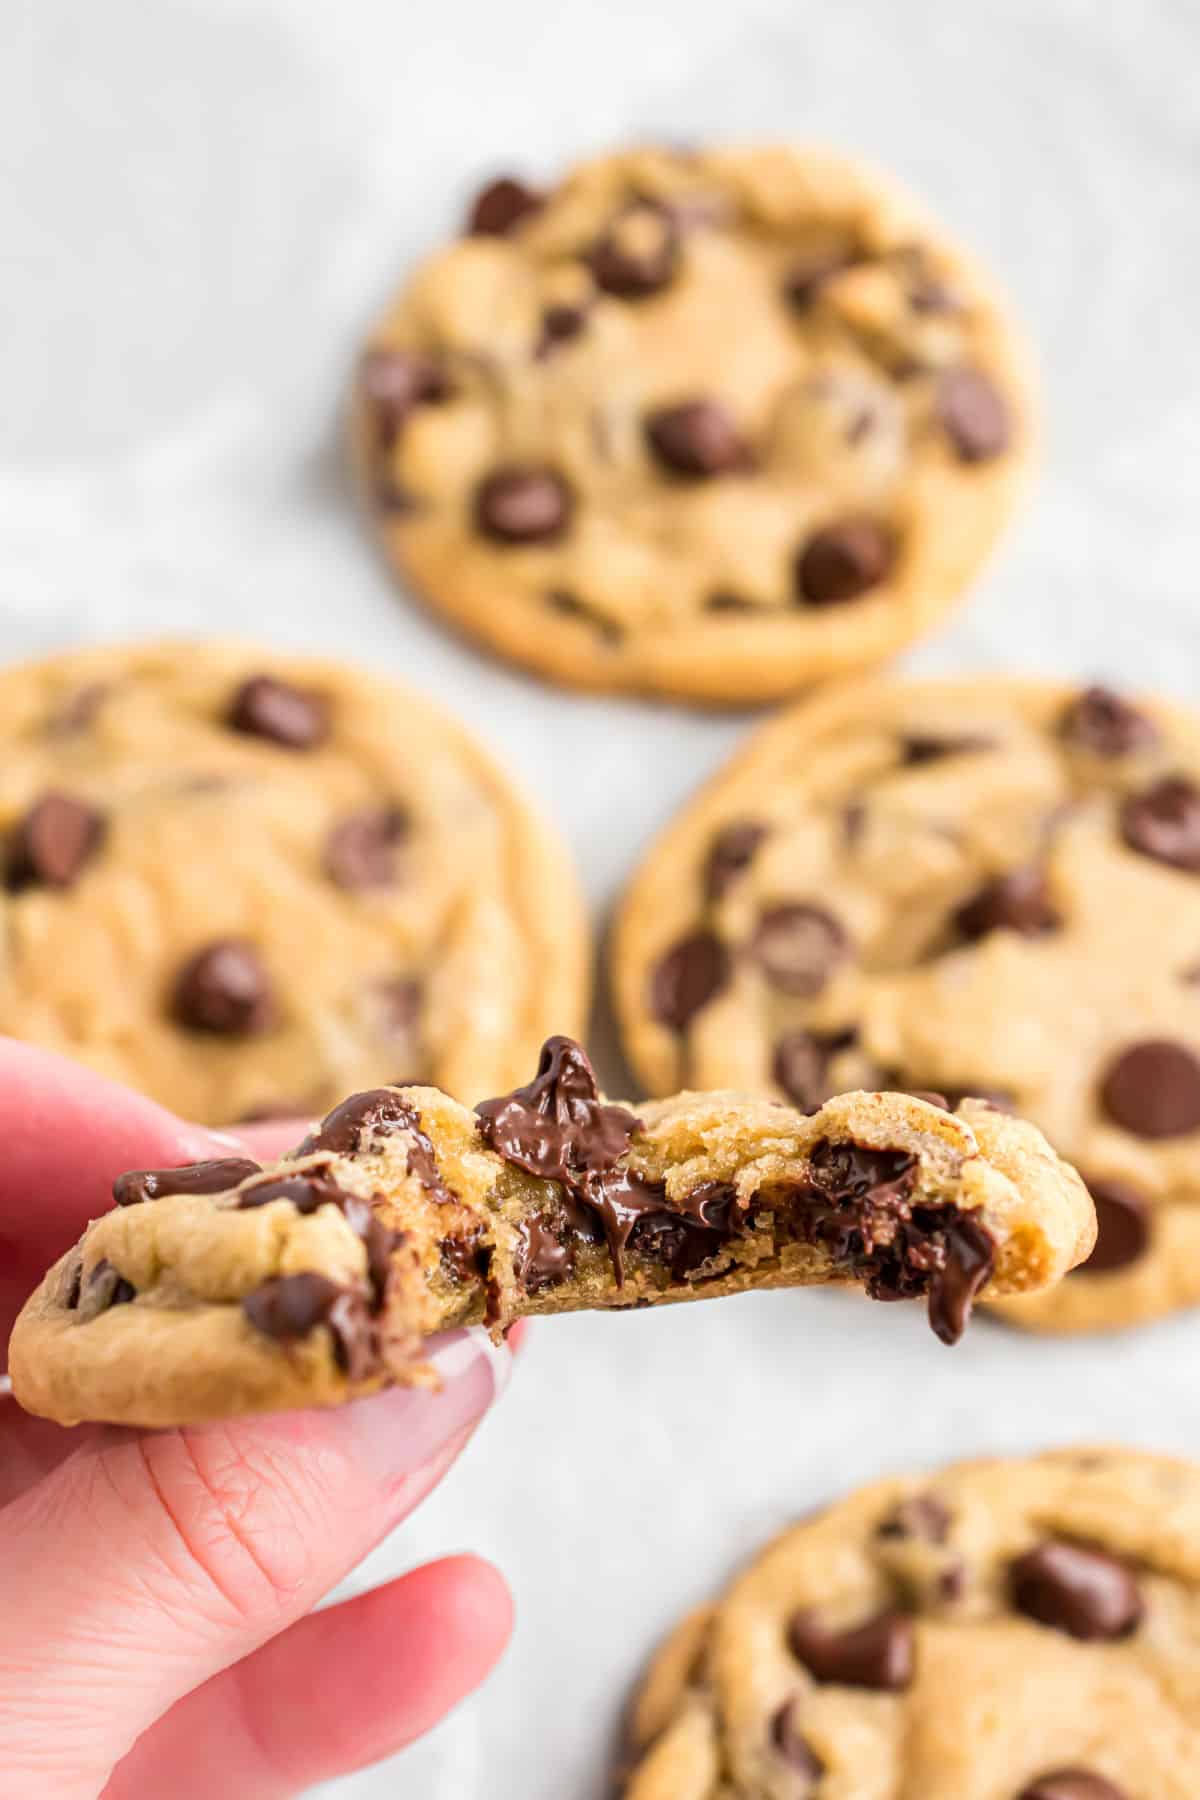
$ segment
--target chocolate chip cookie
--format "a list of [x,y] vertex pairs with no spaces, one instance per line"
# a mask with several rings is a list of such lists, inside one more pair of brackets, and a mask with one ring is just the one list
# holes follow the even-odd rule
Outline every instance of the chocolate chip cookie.
[[772,1091],[806,1108],[843,1089],[897,1087],[981,1096],[1034,1120],[1091,1185],[1101,1229],[1090,1264],[1053,1293],[1003,1303],[1013,1319],[1058,1330],[1133,1323],[1200,1300],[1200,722],[1157,701],[1132,701],[1112,692],[984,677],[973,681],[863,684],[800,706],[765,727],[667,830],[628,890],[615,940],[615,982],[629,1056],[651,1092],[735,1084]]
[[927,1478],[881,1481],[782,1533],[712,1607],[691,1615],[661,1650],[632,1712],[625,1800],[1011,1800],[1193,1800],[1200,1756],[1200,1467],[1130,1450],[1052,1452],[1026,1461],[960,1463]]
[[1022,349],[989,279],[891,179],[854,161],[822,152],[763,146],[677,153],[644,148],[583,164],[548,192],[501,179],[478,196],[461,239],[422,266],[373,334],[358,369],[352,431],[363,490],[389,559],[439,611],[501,653],[572,686],[665,693],[696,701],[758,701],[794,693],[814,680],[875,664],[930,628],[971,581],[1011,512],[1031,456],[1031,402]]
[[169,642],[84,651],[0,672],[0,896],[6,949],[0,977],[0,1031],[49,1046],[148,1092],[186,1117],[219,1125],[268,1113],[318,1113],[351,1088],[382,1080],[430,1080],[472,1101],[520,1078],[548,1029],[581,1023],[586,1004],[588,946],[582,904],[563,848],[460,726],[410,690],[354,669],[230,643]]
[[287,1160],[268,1170],[238,1160],[127,1174],[116,1182],[115,1205],[53,1269],[24,1309],[10,1342],[9,1369],[21,1404],[66,1423],[85,1418],[161,1426],[249,1411],[331,1403],[382,1384],[423,1379],[422,1343],[436,1330],[484,1322],[498,1332],[521,1314],[627,1308],[778,1286],[855,1281],[880,1301],[926,1296],[932,1328],[948,1344],[961,1335],[977,1292],[1029,1291],[1056,1280],[1091,1249],[1095,1222],[1084,1186],[1032,1127],[970,1100],[955,1114],[908,1095],[857,1095],[831,1101],[811,1118],[771,1100],[690,1093],[633,1112],[603,1099],[580,1046],[563,1037],[548,1040],[532,1082],[470,1111],[433,1087],[376,1088],[343,1101]]

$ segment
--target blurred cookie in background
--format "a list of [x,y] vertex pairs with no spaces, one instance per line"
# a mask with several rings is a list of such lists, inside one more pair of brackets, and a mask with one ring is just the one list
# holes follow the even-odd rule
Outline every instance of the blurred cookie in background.
[[0,1031],[59,1050],[150,1094],[187,1118],[214,1124],[321,1111],[349,1090],[386,1079],[427,1081],[470,1101],[516,1082],[549,1029],[582,1025],[588,986],[588,939],[581,901],[564,847],[460,725],[421,696],[354,668],[237,643],[169,641],[74,652],[0,673],[0,829],[3,833],[5,954],[0,977]]
[[891,178],[853,159],[780,145],[678,152],[639,148],[583,164],[546,192],[503,178],[478,195],[459,241],[425,261],[378,325],[359,364],[353,413],[354,450],[365,497],[388,557],[433,607],[492,648],[556,680],[588,688],[660,692],[695,701],[756,702],[793,694],[812,682],[878,662],[932,627],[974,577],[1012,511],[1031,457],[1030,385],[1016,331],[989,278]]
[[998,1303],[1009,1318],[1051,1330],[1132,1324],[1200,1301],[1200,721],[1178,708],[1097,689],[996,677],[943,681],[879,681],[849,686],[796,707],[762,728],[662,835],[628,888],[614,938],[614,983],[627,1054],[649,1092],[748,1085],[812,1108],[836,1091],[891,1087],[983,1098],[1032,1120],[1085,1177],[1096,1201],[1101,1236],[1091,1261],[1052,1294]]
[[1026,1460],[976,1462],[874,1484],[784,1531],[713,1605],[688,1616],[657,1653],[631,1712],[624,1800],[885,1800],[904,1793],[942,1800],[1191,1800],[1200,1756],[1200,1468],[1167,1457],[1114,1449],[1052,1452]]

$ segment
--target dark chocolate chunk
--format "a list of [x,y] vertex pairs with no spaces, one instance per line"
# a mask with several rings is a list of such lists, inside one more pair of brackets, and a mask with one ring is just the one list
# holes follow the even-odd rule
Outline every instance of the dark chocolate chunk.
[[247,1158],[232,1157],[204,1161],[167,1169],[134,1170],[122,1174],[113,1181],[112,1191],[115,1203],[122,1207],[149,1201],[172,1195],[207,1195],[229,1191],[251,1176],[261,1172],[259,1164]]
[[1042,1775],[1022,1790],[1016,1800],[1130,1800],[1126,1791],[1100,1775],[1082,1768],[1065,1768]]
[[900,741],[901,762],[905,767],[920,766],[965,754],[975,754],[994,748],[994,739],[982,734],[965,733],[943,736],[914,732],[903,735]]
[[943,371],[937,381],[934,400],[935,412],[959,459],[965,463],[974,464],[989,460],[1003,453],[1010,444],[1011,428],[1009,408],[993,381],[978,370],[965,365]]
[[693,478],[702,478],[747,469],[751,461],[749,448],[728,410],[717,401],[701,398],[653,411],[645,417],[645,433],[649,446],[659,461],[674,473]]
[[595,282],[605,292],[626,300],[639,300],[656,294],[673,280],[680,262],[681,234],[678,221],[668,208],[649,201],[638,201],[614,219],[607,233],[592,246],[588,259]]
[[764,824],[751,820],[735,820],[720,828],[711,841],[704,869],[704,894],[709,902],[718,901],[748,868],[768,832]]
[[378,1363],[378,1337],[363,1296],[313,1271],[273,1279],[242,1299],[242,1309],[249,1322],[263,1334],[279,1342],[287,1343],[305,1337],[320,1324],[327,1325],[333,1335],[335,1359],[350,1380],[359,1380],[372,1371]]
[[244,734],[261,737],[287,749],[307,751],[318,747],[327,740],[330,730],[329,708],[324,697],[312,690],[305,690],[267,675],[250,677],[236,690],[227,719],[232,728]]
[[62,1304],[69,1310],[76,1310],[80,1300],[82,1288],[82,1260],[78,1259],[73,1265],[66,1277],[62,1297]]
[[924,1492],[909,1497],[897,1503],[877,1527],[877,1535],[885,1539],[916,1540],[937,1545],[945,1544],[951,1523],[951,1514],[945,1503],[933,1492]]
[[898,1300],[927,1294],[930,1325],[940,1340],[950,1345],[962,1337],[975,1296],[991,1274],[995,1255],[995,1240],[979,1219],[950,1205],[924,1204],[912,1200],[917,1164],[908,1152],[821,1141],[810,1152],[810,1184],[796,1189],[796,1226],[808,1241],[818,1244],[865,1285],[868,1295],[878,1300]]
[[889,1608],[855,1628],[838,1632],[824,1627],[815,1611],[805,1609],[793,1615],[788,1628],[788,1641],[793,1653],[816,1681],[881,1691],[902,1691],[912,1682],[915,1662],[915,1634],[912,1618]]
[[729,1182],[705,1181],[679,1201],[667,1203],[663,1188],[656,1192],[647,1187],[644,1205],[628,1234],[628,1247],[668,1266],[674,1280],[687,1280],[740,1230],[744,1215],[738,1204],[736,1190]]
[[480,1103],[476,1109],[484,1142],[506,1160],[536,1176],[562,1183],[585,1232],[590,1222],[604,1231],[619,1286],[624,1280],[623,1252],[634,1226],[645,1213],[667,1211],[662,1187],[617,1166],[640,1123],[633,1113],[600,1099],[593,1069],[583,1049],[571,1039],[557,1035],[544,1044],[535,1080],[513,1093]]
[[89,1304],[96,1313],[133,1301],[138,1294],[133,1284],[121,1275],[111,1262],[102,1258],[93,1267],[88,1278]]
[[10,831],[7,850],[6,884],[12,891],[37,885],[63,889],[71,887],[104,841],[106,827],[103,815],[90,805],[64,793],[48,792],[36,801]]
[[727,948],[713,932],[700,930],[678,941],[657,963],[651,977],[650,1005],[654,1016],[663,1024],[678,1032],[684,1032],[693,1017],[728,983],[731,965]]
[[1200,1128],[1200,1059],[1184,1045],[1168,1040],[1146,1040],[1130,1045],[1114,1057],[1100,1080],[1100,1096],[1105,1112],[1114,1123],[1140,1138],[1159,1139],[1181,1136]]
[[485,186],[475,198],[469,211],[466,228],[468,235],[505,236],[524,220],[541,210],[546,202],[546,196],[514,177],[498,177]]
[[574,503],[571,491],[560,474],[551,468],[507,466],[496,470],[482,481],[475,494],[474,513],[477,530],[494,541],[512,545],[552,541],[562,535],[570,524]]
[[1095,1248],[1081,1269],[1093,1274],[1111,1272],[1128,1267],[1140,1260],[1149,1247],[1152,1231],[1150,1208],[1147,1202],[1133,1185],[1121,1179],[1088,1177],[1086,1183],[1095,1208],[1098,1230]]
[[435,357],[414,349],[373,349],[364,356],[360,370],[361,389],[371,407],[378,443],[383,449],[394,442],[409,414],[419,405],[439,403],[448,398],[450,390],[443,367]]
[[514,1274],[529,1293],[560,1283],[571,1273],[574,1262],[574,1252],[571,1244],[562,1240],[552,1221],[537,1215],[523,1222],[518,1231],[518,1248],[514,1258]]
[[1062,737],[1069,743],[1104,758],[1117,758],[1151,746],[1158,741],[1159,731],[1153,720],[1113,691],[1098,685],[1085,689],[1065,708],[1059,727]]
[[771,1721],[771,1740],[774,1747],[792,1773],[806,1783],[798,1789],[793,1789],[797,1800],[814,1800],[817,1783],[824,1772],[825,1766],[800,1730],[802,1699],[798,1696],[780,1706]]
[[444,1239],[440,1246],[440,1259],[442,1268],[456,1283],[465,1284],[487,1276],[489,1271],[493,1252],[489,1246],[484,1245],[482,1228],[476,1225],[468,1230]]
[[401,806],[390,804],[349,815],[333,826],[326,840],[323,858],[324,871],[337,886],[353,891],[394,885],[397,878],[397,851],[411,828],[409,816]]
[[550,356],[559,346],[572,340],[582,332],[587,322],[587,311],[584,307],[564,304],[548,305],[543,311],[539,337],[534,349],[535,359],[541,361]]
[[810,999],[822,991],[836,967],[850,954],[849,940],[841,924],[823,908],[804,902],[779,904],[761,914],[753,937],[753,951],[771,985],[786,993]]
[[[420,1018],[423,997],[421,983],[413,978],[398,976],[383,979],[374,983],[371,990],[379,1006],[381,1030],[388,1036],[400,1040],[406,1040],[412,1036]],[[401,1086],[407,1082],[395,1081],[392,1085]]]
[[772,1078],[793,1104],[806,1113],[815,1113],[829,1096],[829,1066],[832,1055],[853,1045],[857,1035],[853,1028],[831,1033],[815,1033],[800,1028],[786,1034],[776,1043],[772,1064]]
[[1152,859],[1187,872],[1200,872],[1200,790],[1188,777],[1166,776],[1140,792],[1128,796],[1121,807],[1120,824],[1123,839],[1130,848]]
[[1007,929],[1025,937],[1040,936],[1058,929],[1063,921],[1054,903],[1045,871],[1035,864],[1010,871],[985,883],[954,912],[954,924],[961,937],[969,941],[977,941],[997,930]]
[[191,1030],[236,1037],[259,1035],[271,1029],[277,1016],[268,973],[257,948],[248,940],[232,938],[217,940],[203,947],[187,960],[179,972],[174,986],[172,1010],[179,1023]]
[[796,558],[795,575],[798,598],[805,603],[818,606],[842,604],[856,599],[886,580],[894,565],[897,545],[892,528],[872,517],[848,517],[820,529],[807,540]]
[[1013,1560],[1009,1568],[1012,1602],[1020,1613],[1076,1639],[1087,1641],[1110,1641],[1127,1637],[1139,1627],[1145,1606],[1136,1580],[1126,1564],[1106,1552],[1063,1540],[1050,1539]]
[[342,1211],[348,1201],[354,1198],[325,1172],[314,1168],[282,1176],[272,1176],[241,1189],[237,1202],[237,1210],[252,1210],[279,1200],[286,1200],[303,1215],[311,1214],[324,1204],[332,1204]]
[[307,1138],[300,1147],[300,1155],[324,1151],[352,1155],[359,1149],[365,1133],[403,1130],[409,1134],[407,1169],[440,1204],[453,1201],[455,1197],[441,1175],[432,1141],[421,1127],[420,1115],[402,1094],[391,1088],[378,1088],[350,1096],[327,1115],[316,1133]]
[[[945,1221],[940,1228],[944,1246],[942,1266],[934,1269],[930,1277],[928,1309],[931,1328],[942,1344],[953,1345],[959,1341],[969,1320],[975,1298],[990,1277],[994,1266],[996,1245],[993,1236],[979,1220],[965,1214]],[[919,1212],[913,1215],[919,1222]]]

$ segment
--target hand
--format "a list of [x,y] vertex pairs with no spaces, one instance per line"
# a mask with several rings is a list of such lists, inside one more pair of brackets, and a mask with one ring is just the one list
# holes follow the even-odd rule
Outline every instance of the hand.
[[[506,1377],[508,1356],[472,1332],[449,1334],[434,1351],[445,1380],[440,1394],[398,1389],[337,1408],[150,1434],[85,1425],[68,1431],[28,1416],[0,1392],[0,1790],[7,1800],[210,1800],[213,1795],[275,1800],[392,1753],[431,1726],[482,1679],[504,1648],[511,1621],[508,1591],[492,1567],[470,1556],[447,1558],[315,1615],[312,1606],[423,1499],[454,1461]],[[0,1038],[0,1346],[26,1296],[88,1221],[111,1205],[110,1181],[125,1168],[170,1166],[232,1152],[233,1140],[181,1122],[153,1103],[48,1053]],[[241,1140],[258,1159],[279,1154],[299,1136],[296,1125],[247,1128]]]

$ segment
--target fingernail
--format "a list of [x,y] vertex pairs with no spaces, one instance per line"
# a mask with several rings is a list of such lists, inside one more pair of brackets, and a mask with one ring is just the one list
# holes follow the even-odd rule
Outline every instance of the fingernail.
[[416,1472],[432,1460],[456,1435],[482,1417],[507,1386],[512,1358],[506,1347],[493,1344],[487,1332],[478,1326],[445,1334],[430,1344],[428,1359],[442,1380],[440,1390],[394,1388],[343,1407],[341,1417],[355,1456],[376,1479],[386,1484]]

